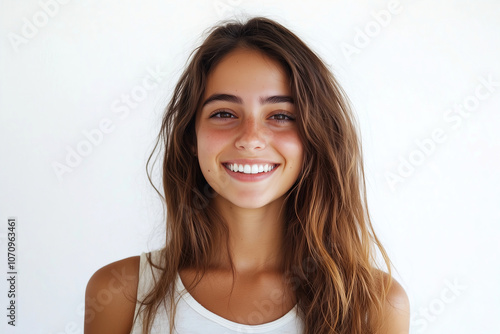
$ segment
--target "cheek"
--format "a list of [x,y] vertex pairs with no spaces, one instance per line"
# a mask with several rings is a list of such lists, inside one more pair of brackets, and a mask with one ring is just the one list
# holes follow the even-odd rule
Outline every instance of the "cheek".
[[226,135],[221,131],[210,131],[203,128],[200,128],[197,134],[197,152],[201,168],[207,168],[212,165],[219,154],[224,146],[227,145],[228,139]]
[[223,168],[220,164],[220,155],[228,145],[228,136],[222,131],[207,131],[200,128],[200,130],[197,134],[197,152],[199,165],[205,179],[215,192],[219,193],[230,181],[228,173],[220,173]]
[[303,157],[303,145],[297,133],[295,132],[281,136],[277,143],[281,152],[285,156],[289,163],[293,165],[293,167],[300,167],[302,163]]

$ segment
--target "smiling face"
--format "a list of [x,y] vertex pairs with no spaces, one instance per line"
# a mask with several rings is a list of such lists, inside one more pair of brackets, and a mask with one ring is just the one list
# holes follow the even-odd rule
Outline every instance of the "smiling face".
[[255,50],[237,49],[224,57],[212,71],[208,77],[202,104],[196,116],[197,155],[202,173],[209,184],[219,195],[213,200],[225,202],[243,208],[260,208],[282,199],[297,179],[302,165],[303,149],[295,119],[297,111],[294,106],[286,73],[279,63]]

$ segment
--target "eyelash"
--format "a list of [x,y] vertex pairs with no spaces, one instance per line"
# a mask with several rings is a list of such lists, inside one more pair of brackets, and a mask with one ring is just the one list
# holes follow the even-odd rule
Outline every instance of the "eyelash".
[[228,111],[224,110],[219,110],[217,111],[212,114],[211,114],[209,118],[231,118],[229,117],[220,117],[220,115],[225,114],[232,116],[234,116],[233,114]]
[[[234,116],[231,112],[224,110],[218,110],[209,116],[209,118],[219,118],[221,119],[232,118],[231,116]],[[281,112],[282,113],[277,113],[272,115],[271,117],[279,116],[283,116],[287,118],[288,119],[274,119],[279,123],[285,123],[291,121],[295,121],[295,117],[292,116],[287,113]],[[230,115],[230,116],[231,117],[219,117],[223,114]]]
[[276,121],[282,123],[290,121],[295,121],[295,118],[290,115],[289,115],[285,113],[278,113],[273,115],[270,117],[279,116],[284,116],[288,119],[282,120],[284,119],[276,119]]

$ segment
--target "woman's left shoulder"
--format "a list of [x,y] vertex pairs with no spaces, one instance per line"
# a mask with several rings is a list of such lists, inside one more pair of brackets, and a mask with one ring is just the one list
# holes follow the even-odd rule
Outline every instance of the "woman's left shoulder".
[[410,315],[410,306],[409,299],[406,292],[399,282],[395,279],[390,277],[387,273],[380,271],[381,278],[385,284],[389,284],[383,307],[382,324],[382,328],[376,333],[393,334],[405,334],[409,333]]

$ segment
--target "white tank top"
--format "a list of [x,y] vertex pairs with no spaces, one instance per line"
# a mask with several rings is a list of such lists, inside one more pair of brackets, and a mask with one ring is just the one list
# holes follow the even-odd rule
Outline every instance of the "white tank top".
[[[286,314],[280,318],[271,322],[258,325],[247,325],[234,322],[217,315],[205,308],[194,299],[185,289],[178,273],[176,280],[176,301],[179,300],[176,312],[174,333],[183,334],[223,334],[246,333],[271,333],[296,334],[303,333],[303,322],[297,314],[297,305]],[[158,269],[152,267],[148,262],[145,253],[140,254],[140,263],[139,278],[137,294],[138,300],[142,300],[149,290],[154,282],[154,278],[158,277]],[[168,315],[162,303],[153,323],[151,334],[169,334],[169,321]],[[130,334],[142,334],[142,325],[143,319],[141,313],[134,325]],[[160,250],[151,251],[152,262],[156,264],[159,263]],[[136,303],[134,318],[137,315],[140,303]]]

